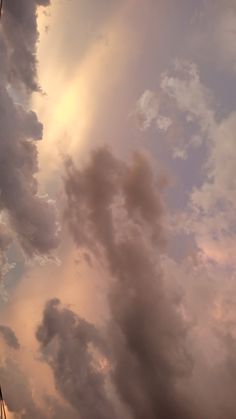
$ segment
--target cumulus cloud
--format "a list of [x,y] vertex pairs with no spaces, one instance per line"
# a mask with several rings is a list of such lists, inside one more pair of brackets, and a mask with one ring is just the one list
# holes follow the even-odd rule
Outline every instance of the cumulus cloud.
[[2,30],[2,34],[6,43],[7,51],[7,78],[10,83],[19,87],[24,86],[29,92],[37,90],[40,90],[37,79],[37,73],[36,68],[37,64],[36,53],[36,46],[38,38],[37,24],[36,20],[37,16],[37,6],[41,5],[45,6],[49,5],[50,0],[21,0],[17,1],[11,0],[3,3]]
[[[172,122],[172,133],[174,140],[171,144],[172,158],[179,158],[186,161],[190,157],[194,157],[197,148],[202,156],[199,165],[199,179],[197,188],[193,183],[189,195],[189,204],[185,212],[186,218],[181,220],[182,226],[189,232],[193,233],[198,245],[207,257],[224,264],[233,264],[233,255],[235,247],[234,226],[235,200],[235,143],[234,138],[236,117],[234,111],[221,117],[216,107],[213,92],[202,82],[197,64],[187,61],[176,60],[174,72],[167,72],[162,75],[160,84],[159,103],[165,103],[166,109],[170,111]],[[181,136],[178,127],[181,123]],[[166,133],[168,140],[171,133]]]
[[[38,5],[49,5],[48,1],[11,1],[3,1],[3,11],[0,30],[0,173],[0,279],[3,280],[13,265],[8,262],[8,252],[13,243],[17,243],[27,257],[42,256],[48,256],[58,246],[57,225],[54,204],[47,197],[39,196],[39,188],[36,176],[38,170],[37,155],[37,141],[42,139],[43,127],[34,111],[30,109],[31,92],[40,90],[37,80],[36,64],[36,50],[38,37],[36,20]],[[0,335],[3,340],[8,348],[6,357],[1,356],[1,364],[0,369],[1,383],[9,410],[23,418],[46,417],[45,412],[35,404],[32,392],[31,384],[20,369],[17,360],[11,359],[9,348],[15,349],[17,356],[21,354],[20,345],[13,331],[5,325],[0,325]],[[1,293],[4,292],[4,280],[1,284]]]
[[[161,97],[169,106],[170,112],[175,112],[181,123],[187,139],[183,142],[175,133],[176,141],[182,148],[175,148],[174,153],[180,155],[182,159],[193,158],[197,148],[201,149],[202,159],[199,169],[200,174],[197,187],[192,183],[187,207],[183,208],[182,216],[177,227],[191,233],[199,248],[194,256],[176,264],[168,259],[165,279],[170,277],[169,267],[174,264],[172,278],[181,282],[185,290],[185,299],[182,307],[185,318],[192,318],[195,325],[189,333],[194,361],[194,369],[186,391],[190,396],[204,400],[204,412],[199,415],[211,418],[235,417],[235,404],[232,390],[235,386],[235,304],[234,300],[235,286],[235,177],[235,110],[227,114],[220,111],[211,91],[202,81],[199,69],[193,62],[177,61],[174,72],[164,73],[161,79]],[[205,388],[205,396],[200,386]]]
[[[66,201],[65,219],[78,248],[92,268],[91,257],[101,264],[107,279],[107,296],[110,317],[102,328],[87,321],[56,299],[51,299],[46,305],[36,335],[39,346],[41,362],[46,362],[51,369],[59,395],[64,399],[63,404],[47,394],[40,398],[31,381],[11,357],[1,360],[0,375],[8,408],[21,418],[81,418],[170,419],[174,418],[187,419],[234,419],[236,415],[234,395],[236,342],[235,333],[235,271],[231,269],[235,251],[235,140],[235,113],[219,118],[213,104],[212,94],[202,81],[197,66],[191,62],[177,61],[174,72],[163,73],[158,93],[147,89],[138,101],[133,116],[142,132],[155,125],[164,135],[174,135],[177,146],[173,148],[173,155],[184,160],[198,148],[204,147],[205,156],[204,169],[205,178],[189,195],[189,205],[175,230],[184,229],[193,234],[198,246],[197,251],[186,260],[176,263],[165,255],[166,229],[166,212],[162,193],[168,181],[144,153],[136,152],[129,161],[121,161],[106,147],[95,150],[86,165],[77,168],[71,159],[67,159],[64,178]],[[0,252],[1,276],[8,270],[6,252],[15,236],[27,255],[48,255],[58,244],[53,202],[38,195],[36,141],[42,138],[42,126],[35,113],[29,110],[29,100],[31,92],[40,90],[36,75],[37,5],[47,5],[49,1],[5,1],[0,38],[0,209],[7,225],[0,224]],[[20,359],[21,349],[13,331],[2,324],[0,334],[8,346],[15,348],[14,355]],[[232,42],[234,18],[226,17],[230,31],[224,35],[228,43]],[[176,119],[186,135],[183,141],[177,129]],[[24,89],[24,106],[17,101]],[[87,10],[93,2],[81,2]],[[211,258],[219,265],[208,263]]]
[[186,69],[185,64],[180,69],[182,76],[178,77],[165,76],[162,82],[162,87],[169,97],[176,101],[177,108],[188,117],[188,115],[199,124],[198,136],[200,135],[206,151],[204,162],[204,167],[205,177],[200,186],[193,188],[190,194],[190,212],[187,216],[186,224],[190,231],[194,232],[199,245],[206,254],[209,252],[209,257],[214,256],[214,250],[223,256],[225,247],[232,257],[223,257],[222,261],[228,263],[230,259],[233,264],[233,257],[230,249],[235,247],[234,229],[235,195],[235,150],[234,137],[236,116],[235,118],[235,112],[218,119],[212,102],[210,99],[211,95],[207,88],[201,82],[197,66],[188,64],[187,69],[188,75],[186,78]]
[[[55,299],[49,301],[46,306],[44,311],[42,323],[37,330],[37,338],[40,343],[41,350],[44,360],[46,360],[53,370],[56,386],[65,399],[76,409],[80,418],[93,418],[106,419],[115,418],[116,416],[111,404],[106,395],[105,388],[105,372],[102,367],[102,362],[99,362],[99,357],[103,358],[107,356],[107,351],[105,343],[98,331],[94,326],[78,316],[69,309],[61,306],[59,300]],[[98,351],[98,361],[93,355],[93,351]]]
[[157,95],[153,92],[149,90],[146,90],[137,102],[136,107],[134,114],[136,118],[139,128],[143,130],[147,129],[151,125],[152,121],[156,119],[158,115],[159,111],[159,101]]
[[0,188],[1,192],[0,201],[0,207],[2,211],[6,212],[12,229],[16,234],[24,250],[29,254],[45,254],[57,245],[55,217],[54,209],[52,203],[37,195],[38,187],[35,177],[37,170],[37,148],[33,141],[42,138],[42,125],[38,121],[35,113],[31,111],[27,111],[20,105],[15,104],[4,86],[0,86],[0,102],[3,110],[0,117],[1,126],[0,143]]
[[16,87],[25,88],[28,96],[24,99],[27,103],[31,92],[38,89],[36,67],[36,45],[38,37],[36,21],[37,13],[37,5],[48,5],[49,1],[27,1],[21,0],[17,2],[13,1],[4,2],[3,16],[1,21],[0,46],[1,59],[0,90],[0,104],[1,108],[0,121],[1,126],[0,145],[0,209],[5,215],[8,221],[9,228],[16,236],[24,251],[29,255],[46,255],[58,245],[54,206],[47,198],[38,195],[38,184],[35,176],[37,172],[37,152],[36,141],[42,138],[43,128],[35,113],[16,101],[17,94]]
[[68,203],[65,216],[78,247],[89,247],[90,252],[95,249],[95,245],[101,249],[100,258],[104,257],[112,279],[108,294],[111,318],[108,327],[108,340],[111,351],[111,380],[120,399],[128,409],[132,417],[139,418],[147,417],[152,418],[195,418],[192,411],[180,389],[180,383],[192,374],[193,361],[186,345],[187,326],[178,309],[179,298],[175,293],[167,294],[159,260],[163,247],[164,206],[161,192],[167,181],[159,174],[155,175],[149,159],[141,153],[135,155],[131,162],[125,163],[116,158],[107,148],[101,148],[94,152],[88,165],[81,169],[76,168],[72,161],[68,162],[65,180],[65,187]]
[[[210,138],[215,126],[215,116],[213,106],[213,95],[201,81],[198,68],[194,63],[182,60],[175,60],[174,73],[166,72],[161,75],[159,88],[156,92],[152,91],[145,91],[138,101],[134,113],[136,119],[142,121],[137,125],[143,130],[147,130],[154,121],[156,126],[169,140],[171,137],[171,146],[174,145],[172,156],[176,158],[186,159],[188,155],[188,151],[191,147],[195,148],[201,146],[204,136]],[[189,125],[194,122],[198,124],[199,128],[198,135],[186,136],[183,128],[179,129],[184,115],[186,124]]]
[[[67,172],[67,177],[65,181],[65,187],[69,204],[66,210],[66,216],[72,232],[77,243],[95,245],[101,243],[94,241],[94,230],[100,237],[100,242],[106,237],[107,244],[109,242],[112,248],[112,235],[114,228],[111,208],[117,208],[117,218],[121,217],[124,209],[132,219],[137,228],[141,219],[148,228],[153,238],[156,236],[157,240],[163,241],[164,239],[160,218],[163,213],[163,201],[161,195],[156,193],[158,186],[161,191],[167,182],[167,177],[161,173],[159,177],[155,177],[150,167],[149,158],[143,154],[138,152],[134,154],[130,164],[125,164],[114,156],[108,148],[104,147],[93,152],[92,155],[91,164],[82,171],[76,168],[70,159],[66,162]],[[79,199],[80,193],[82,205],[77,206],[73,203]],[[118,203],[123,201],[123,207]],[[94,218],[99,219],[97,224]],[[89,208],[93,205],[95,209]],[[79,225],[76,220],[80,220]],[[122,229],[119,234],[123,234]]]
[[191,121],[193,117],[200,125],[202,132],[206,133],[214,127],[214,113],[211,108],[212,98],[209,90],[201,82],[197,66],[193,63],[186,61],[178,61],[177,59],[175,67],[176,72],[174,76],[167,74],[163,74],[161,82],[161,90],[170,98],[176,101],[179,110],[185,113],[187,121]]
[[162,100],[161,95],[153,91],[147,90],[141,95],[136,104],[135,109],[130,116],[133,116],[136,122],[139,129],[143,131],[147,130],[152,124],[154,122],[156,123],[156,127],[160,130],[166,132],[171,125],[173,120],[167,116],[165,116],[160,113],[160,109],[162,104]]
[[[66,220],[79,249],[94,252],[94,256],[103,262],[108,269],[111,279],[108,285],[108,299],[110,310],[110,318],[107,324],[106,344],[109,348],[109,369],[107,373],[115,391],[131,418],[190,418],[205,417],[209,419],[222,419],[226,413],[233,418],[235,414],[235,406],[232,389],[235,384],[234,366],[235,350],[235,325],[234,300],[230,295],[235,295],[235,272],[232,272],[228,281],[222,281],[226,274],[224,270],[205,261],[200,252],[177,263],[163,253],[163,231],[165,223],[165,210],[161,191],[166,182],[160,181],[151,168],[151,164],[147,157],[140,154],[128,163],[119,160],[106,148],[101,148],[92,153],[90,161],[83,168],[76,168],[71,160],[66,166],[65,188],[67,199]],[[153,237],[151,226],[159,225]],[[149,173],[148,177],[143,176],[145,172]]]

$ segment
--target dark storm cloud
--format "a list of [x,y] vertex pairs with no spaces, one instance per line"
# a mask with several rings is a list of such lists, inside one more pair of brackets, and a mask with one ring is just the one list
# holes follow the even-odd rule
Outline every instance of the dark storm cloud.
[[51,2],[48,0],[8,0],[3,2],[2,31],[7,47],[8,52],[7,57],[7,77],[11,84],[14,84],[20,86],[24,85],[29,92],[39,90],[36,67],[37,66],[36,51],[36,47],[38,38],[37,23],[37,5],[47,6]]
[[106,348],[103,340],[95,327],[91,324],[75,315],[70,309],[62,307],[58,299],[53,299],[48,302],[45,308],[42,322],[37,331],[37,338],[40,343],[42,353],[45,359],[51,367],[53,371],[57,388],[63,396],[77,411],[81,419],[111,419],[116,417],[105,391],[105,375],[102,369],[96,366],[96,360],[93,355],[93,350],[98,351],[99,356],[106,356]]
[[65,187],[68,203],[65,215],[78,246],[103,249],[110,272],[114,279],[109,291],[111,318],[108,330],[112,369],[111,377],[117,393],[122,401],[128,406],[133,418],[164,419],[188,419],[197,417],[191,411],[191,406],[180,391],[181,382],[191,375],[193,362],[186,346],[186,336],[188,328],[178,312],[179,297],[174,294],[167,295],[158,259],[163,243],[163,231],[164,209],[161,191],[166,181],[163,176],[155,175],[148,158],[140,153],[135,154],[132,161],[128,164],[120,161],[105,147],[94,152],[88,165],[82,169],[77,169],[71,161],[66,163],[67,171],[65,182]]
[[37,37],[36,15],[37,5],[47,5],[49,1],[28,1],[21,0],[15,1],[11,0],[5,2],[1,24],[0,41],[0,51],[1,57],[0,72],[0,124],[1,128],[0,135],[0,210],[6,213],[11,230],[15,233],[24,251],[31,256],[35,254],[44,255],[57,246],[57,226],[55,220],[54,205],[46,199],[38,196],[38,186],[35,176],[38,169],[37,164],[37,150],[35,141],[42,139],[43,125],[38,121],[37,116],[34,112],[26,109],[15,101],[16,93],[14,89],[16,85],[23,86],[30,92],[38,89],[37,85],[36,60],[35,56]]
[[45,254],[52,249],[56,247],[57,243],[55,217],[54,209],[53,205],[44,198],[38,197],[38,186],[35,177],[37,170],[37,150],[34,140],[39,140],[42,136],[42,124],[39,122],[35,113],[31,111],[26,111],[21,105],[16,105],[4,86],[0,84],[0,104],[1,108],[0,119],[1,130],[0,135],[0,210],[7,212],[11,227],[16,233],[19,240],[24,250],[29,254]]
[[[113,245],[113,239],[116,232],[114,231],[113,214],[111,210],[112,206],[119,206],[119,200],[122,200],[121,213],[124,209],[133,223],[137,226],[141,220],[145,225],[159,241],[163,241],[163,230],[160,221],[163,210],[163,204],[162,197],[157,191],[162,190],[166,182],[166,178],[162,175],[155,178],[150,167],[149,158],[142,153],[136,152],[133,157],[132,162],[128,165],[118,160],[111,152],[108,148],[104,147],[93,152],[91,164],[86,167],[81,171],[76,169],[72,162],[69,158],[66,163],[67,171],[67,177],[65,181],[65,187],[68,200],[68,204],[66,212],[66,217],[71,228],[72,233],[78,245],[83,244],[97,245],[106,244],[106,248]],[[93,240],[95,235],[98,240]],[[82,203],[77,205],[77,201]]]
[[192,366],[192,359],[185,346],[186,328],[174,308],[174,302],[166,296],[162,287],[162,278],[155,265],[144,242],[137,236],[122,243],[117,247],[110,260],[114,274],[118,280],[110,292],[110,304],[112,315],[110,334],[115,366],[113,376],[115,385],[121,397],[130,407],[136,419],[147,417],[151,419],[159,418],[188,418],[193,417],[178,397],[178,393],[175,387],[178,378],[187,377],[191,372]]
[[0,326],[0,334],[4,339],[8,346],[16,350],[20,349],[20,345],[18,340],[13,330],[7,326],[1,325]]

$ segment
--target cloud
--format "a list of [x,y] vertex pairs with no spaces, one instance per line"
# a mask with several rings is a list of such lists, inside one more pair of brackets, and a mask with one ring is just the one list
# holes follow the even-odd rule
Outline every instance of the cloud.
[[181,303],[181,310],[186,318],[192,325],[188,335],[188,341],[194,361],[194,366],[191,377],[184,384],[184,393],[188,394],[193,408],[196,412],[200,405],[199,417],[205,417],[209,419],[222,419],[226,416],[231,418],[235,416],[234,388],[235,384],[235,376],[233,362],[235,355],[235,272],[231,272],[203,260],[200,254],[196,253],[191,257],[175,262],[167,256],[162,259],[162,266],[169,290],[173,290],[173,284],[179,283],[184,290],[184,297]]
[[[139,154],[130,161],[124,162],[115,157],[108,148],[100,148],[92,153],[90,160],[84,167],[76,168],[72,161],[67,161],[65,183],[65,189],[68,201],[65,216],[72,234],[80,250],[88,249],[107,268],[110,278],[107,295],[110,311],[110,317],[107,324],[106,344],[109,348],[109,361],[110,367],[107,374],[122,404],[128,411],[131,418],[171,418],[175,417],[188,418],[204,417],[221,419],[226,412],[232,419],[236,413],[232,390],[235,380],[233,360],[235,356],[234,303],[235,277],[235,270],[230,277],[228,272],[204,259],[201,252],[197,250],[192,257],[186,258],[182,261],[175,262],[164,253],[163,242],[165,219],[165,209],[162,198],[162,188],[167,184],[157,180],[160,174],[153,172],[150,160],[145,155]],[[153,238],[151,226],[159,225]],[[224,281],[226,274],[229,281]]]
[[106,395],[105,388],[105,374],[100,364],[93,355],[93,351],[98,351],[98,357],[104,358],[107,354],[107,350],[103,340],[96,328],[91,324],[73,313],[70,309],[62,307],[59,300],[53,299],[48,302],[45,308],[42,322],[37,331],[37,337],[44,360],[50,365],[54,374],[56,386],[59,391],[66,400],[75,408],[78,413],[80,418],[95,418],[108,419],[116,417],[111,404]]
[[[222,116],[215,103],[213,92],[201,81],[199,69],[195,63],[177,59],[173,72],[167,72],[162,75],[160,83],[159,103],[165,106],[166,113],[171,115],[172,124],[168,131],[163,133],[168,140],[173,136],[170,149],[173,158],[180,158],[185,161],[189,158],[193,159],[197,149],[201,159],[199,163],[197,186],[192,183],[188,194],[188,206],[185,210],[184,224],[182,219],[180,228],[184,228],[189,233],[194,233],[197,244],[206,257],[218,263],[229,264],[235,264],[233,255],[235,247],[234,226],[235,200],[235,143],[234,138],[236,115],[235,111]],[[179,135],[179,124],[181,128],[181,135]]]
[[[168,180],[144,153],[136,152],[130,160],[122,161],[106,147],[95,150],[86,165],[78,167],[68,158],[64,178],[67,203],[65,218],[80,253],[88,255],[90,287],[98,288],[90,278],[104,273],[103,282],[107,282],[107,294],[109,318],[106,324],[95,326],[55,299],[47,302],[37,334],[41,358],[51,369],[58,392],[64,399],[64,404],[46,394],[40,397],[33,381],[33,368],[29,380],[19,366],[22,349],[14,352],[17,360],[2,360],[0,372],[8,404],[14,412],[25,418],[84,417],[152,419],[160,418],[209,419],[235,418],[234,388],[235,384],[235,317],[234,312],[235,276],[231,270],[235,249],[234,225],[235,203],[235,153],[234,148],[235,114],[220,117],[212,94],[203,81],[195,63],[178,61],[173,72],[164,73],[158,91],[146,90],[137,103],[133,115],[141,131],[156,126],[163,137],[174,137],[173,155],[182,159],[181,166],[188,165],[188,156],[204,149],[204,167],[198,166],[206,175],[189,194],[189,205],[176,229],[184,229],[194,235],[198,247],[192,258],[176,263],[168,258],[163,262],[166,237],[166,210],[163,200],[163,192]],[[54,205],[47,197],[40,196],[37,180],[37,140],[42,139],[43,128],[35,113],[29,110],[31,92],[40,90],[36,73],[37,5],[47,5],[48,1],[22,1],[5,3],[0,40],[0,116],[1,133],[0,138],[0,209],[4,225],[0,223],[0,261],[3,275],[8,269],[6,253],[15,237],[27,256],[48,255],[58,244]],[[108,110],[112,100],[113,78],[120,77],[121,59],[129,55],[132,63],[139,62],[130,47],[124,52],[123,46],[132,38],[132,32],[145,33],[145,43],[132,41],[134,47],[140,49],[143,63],[147,63],[142,52],[154,33],[143,11],[150,17],[150,5],[133,6],[134,2],[122,2],[128,12],[120,13],[119,25],[113,27],[113,19],[107,24],[107,5],[115,3],[106,1],[93,9],[90,24],[89,17],[93,1],[74,2],[74,7],[81,7],[81,35],[87,33],[66,52],[67,57],[84,58],[86,65],[80,62],[76,84],[71,76],[76,66],[61,70],[71,74],[69,89],[56,89],[62,94],[54,96],[58,110],[51,135],[56,138],[63,126],[70,126],[77,144],[79,138],[87,138],[83,129],[79,131],[76,120],[87,126],[87,115],[77,118],[78,106],[89,115],[89,131],[97,130],[95,140],[108,137],[108,131],[101,129],[104,109]],[[35,301],[34,317],[41,300],[45,301],[45,294],[62,295],[64,299],[77,300],[70,294],[76,293],[75,278],[69,285],[68,278],[75,275],[65,262],[62,268],[67,285],[55,284],[59,271],[51,269],[53,279],[47,287],[34,285],[40,283],[40,275],[32,275],[19,296],[28,309],[23,312],[32,312],[32,293]],[[121,124],[117,109],[131,101],[128,88],[124,100],[120,83],[116,93],[116,112],[103,121],[125,142],[126,136],[113,123]],[[118,26],[125,27],[127,19],[132,30],[119,36],[119,42],[112,42],[113,33],[118,33]],[[0,326],[0,334],[14,346],[14,335],[4,326]],[[92,118],[94,97],[99,98],[99,118]],[[62,50],[69,41],[62,30],[57,41]],[[88,291],[85,297],[94,312],[100,311]],[[228,48],[233,38],[233,17],[229,33],[224,33]],[[112,44],[112,53],[104,60],[102,44],[105,50]],[[139,10],[138,24],[133,27],[135,9]],[[20,306],[18,289],[12,305]],[[109,81],[105,70],[112,61]],[[64,248],[73,257],[66,238]],[[184,174],[189,182],[191,175],[188,168]],[[159,27],[171,25],[156,25],[156,15],[152,12],[154,24]],[[161,16],[160,4],[153,9]],[[135,84],[141,85],[139,77],[131,86],[132,91]],[[49,100],[50,114],[46,117],[52,121],[51,105]],[[53,41],[53,55],[58,53]],[[54,142],[48,154],[53,155]],[[176,246],[182,247],[181,236]],[[47,74],[49,66],[42,63]],[[72,18],[78,23],[76,12]],[[172,21],[179,21],[177,13]],[[74,35],[74,24],[69,35]],[[168,48],[170,54],[177,49]],[[53,69],[51,80],[56,77]],[[60,78],[56,85],[62,86]],[[127,77],[127,87],[131,80]]]
[[16,350],[17,350],[21,347],[20,346],[19,342],[15,334],[12,330],[12,329],[7,326],[1,325],[0,326],[0,333],[4,339],[8,346]]
[[71,160],[67,166],[67,172],[65,180],[65,187],[68,203],[65,216],[78,247],[88,247],[91,252],[98,247],[101,251],[97,257],[105,260],[112,280],[108,294],[111,317],[108,329],[108,339],[111,350],[111,380],[121,400],[131,413],[131,417],[140,418],[147,417],[151,419],[158,417],[194,418],[195,416],[180,389],[181,382],[191,375],[193,361],[186,345],[186,338],[188,327],[178,311],[178,300],[174,294],[167,295],[158,257],[163,251],[163,233],[164,209],[161,191],[165,184],[161,175],[154,175],[149,159],[145,155],[136,154],[131,162],[125,163],[116,158],[107,148],[101,148],[92,153],[90,162],[83,169],[77,169]]
[[[190,240],[197,244],[197,248],[188,259],[186,252],[183,260],[175,262],[169,258],[166,263],[163,275],[166,284],[169,284],[169,292],[172,292],[177,281],[185,290],[180,306],[184,318],[192,323],[193,327],[188,331],[187,340],[190,346],[194,365],[191,376],[183,384],[183,394],[191,400],[193,411],[197,412],[196,400],[205,407],[200,410],[199,417],[216,418],[235,417],[235,407],[233,391],[235,384],[235,304],[234,300],[235,288],[235,171],[235,109],[227,114],[216,100],[213,93],[203,81],[198,66],[189,61],[177,61],[173,72],[167,72],[162,75],[158,94],[160,107],[165,104],[167,114],[171,116],[174,140],[178,147],[171,147],[171,151],[187,160],[182,181],[184,186],[188,175],[192,182],[189,188],[187,205],[182,208],[180,217],[176,211],[173,218],[180,221],[173,226],[179,231],[190,233]],[[196,154],[199,159],[197,183],[192,177],[191,166]],[[183,135],[179,137],[176,122],[176,118],[181,125]],[[181,247],[181,236],[176,244]],[[169,267],[174,264],[172,275]],[[113,303],[114,307],[117,300],[117,295]],[[165,138],[169,139],[169,131]]]
[[42,138],[42,125],[38,121],[35,113],[31,111],[27,111],[20,105],[15,104],[5,88],[2,84],[0,87],[0,102],[3,110],[0,117],[1,126],[0,143],[0,209],[7,214],[12,229],[16,234],[22,247],[29,255],[38,254],[47,254],[49,251],[57,246],[57,229],[53,204],[46,199],[38,196],[38,187],[35,175],[37,171],[37,149],[34,141]]
[[[112,237],[114,228],[112,213],[109,206],[118,206],[118,215],[124,210],[119,211],[119,197],[123,199],[124,209],[133,219],[137,227],[140,220],[142,219],[151,232],[152,236],[156,236],[159,241],[163,240],[162,229],[159,218],[163,212],[163,201],[160,195],[156,193],[155,186],[163,189],[167,182],[166,176],[161,173],[159,177],[155,178],[150,167],[148,158],[143,154],[138,152],[134,154],[130,165],[127,165],[115,157],[107,147],[95,150],[92,154],[90,165],[82,171],[76,168],[70,159],[66,161],[67,175],[65,182],[65,187],[68,200],[68,205],[66,211],[66,217],[70,226],[75,239],[78,244],[88,244],[96,246],[96,242],[94,239],[94,234],[99,235],[101,243],[106,238],[107,243],[109,242],[112,248]],[[77,206],[73,203],[81,197],[82,206]]]
[[[36,67],[36,44],[38,37],[36,21],[37,5],[47,5],[49,1],[27,1],[21,0],[17,2],[12,1],[4,2],[0,47],[2,59],[0,81],[0,104],[1,108],[0,121],[1,126],[0,141],[0,209],[7,219],[9,231],[15,234],[23,250],[30,256],[39,255],[46,255],[56,248],[58,243],[57,231],[58,227],[55,218],[54,205],[50,200],[38,195],[38,184],[36,178],[37,168],[37,152],[36,141],[42,139],[43,127],[34,111],[29,110],[29,100],[31,91],[38,90]],[[24,99],[25,107],[16,99],[18,95],[16,87],[25,88],[28,94]]]
[[161,95],[153,91],[147,90],[141,95],[136,104],[135,109],[131,114],[134,118],[136,122],[139,129],[143,131],[147,130],[152,124],[154,122],[156,123],[156,127],[161,131],[166,132],[172,124],[172,120],[168,117],[161,114],[160,111],[162,104],[162,99]]
[[[162,81],[162,87],[169,97],[176,102],[177,109],[184,114],[186,118],[198,123],[198,128],[196,132],[197,138],[201,137],[201,141],[205,151],[202,171],[204,170],[204,178],[199,187],[193,187],[189,197],[190,205],[190,210],[187,216],[186,225],[189,230],[194,233],[199,246],[205,251],[206,247],[216,249],[221,254],[224,246],[231,253],[231,247],[235,248],[235,240],[232,235],[234,230],[235,194],[235,184],[234,180],[235,174],[235,151],[234,136],[236,120],[235,111],[221,118],[217,117],[209,90],[202,84],[197,67],[194,65],[179,64],[179,69],[182,75],[179,77],[165,76]],[[187,143],[184,150],[190,150],[192,146],[194,151],[196,144],[195,140],[196,136],[192,136],[192,140]],[[233,263],[233,257],[226,258],[226,263],[230,258]],[[198,147],[202,144],[198,141],[197,145]]]
[[[33,417],[40,419],[45,418],[51,419],[58,418],[64,419],[66,417],[76,418],[77,416],[73,410],[57,396],[55,390],[49,383],[49,377],[46,369],[42,369],[42,365],[38,358],[38,356],[31,345],[30,349],[26,344],[28,331],[26,326],[24,331],[18,330],[19,334],[22,332],[22,336],[21,346],[15,334],[11,328],[4,325],[0,325],[0,332],[1,340],[4,340],[4,345],[1,343],[1,360],[0,364],[1,386],[5,403],[7,407],[7,412],[11,412],[12,416],[9,417],[29,419]],[[43,376],[43,383],[39,384]]]
[[187,120],[191,121],[193,117],[200,125],[201,131],[205,133],[205,134],[214,127],[214,113],[211,108],[212,98],[210,92],[201,82],[199,75],[197,66],[193,63],[186,61],[177,61],[175,66],[176,76],[172,76],[167,74],[163,74],[161,82],[161,90],[170,98],[175,101],[179,110],[185,113]]
[[8,356],[1,364],[0,368],[1,380],[1,385],[4,390],[3,395],[9,412],[13,413],[17,418],[26,419],[32,419],[32,417],[39,419],[45,418],[52,419],[70,417],[74,419],[78,417],[72,409],[64,404],[54,397],[44,394],[42,398],[38,397],[37,390],[32,383],[35,380],[29,380],[24,371],[20,368],[19,364]]
[[150,127],[151,123],[156,119],[159,113],[159,101],[157,95],[153,92],[149,90],[146,90],[142,95],[138,101],[136,105],[136,108],[134,112],[134,115],[137,121],[138,126],[141,130],[145,130]]
[[[146,90],[137,102],[133,114],[138,121],[138,127],[142,130],[148,129],[154,121],[157,129],[162,132],[162,135],[171,141],[171,146],[175,144],[172,155],[173,158],[180,158],[186,160],[189,148],[198,148],[202,143],[204,135],[209,139],[215,127],[215,116],[213,108],[213,96],[210,90],[201,82],[198,67],[194,63],[183,60],[176,60],[173,74],[170,72],[164,72],[160,77],[160,85],[157,91],[152,91]],[[187,137],[184,131],[187,125],[192,126],[193,121],[198,124],[199,132],[189,138],[189,132]],[[183,114],[185,119],[183,122]]]
[[37,149],[33,141],[42,138],[42,125],[38,121],[35,113],[31,111],[27,112],[20,105],[16,105],[11,98],[4,87],[2,86],[0,90],[0,103],[4,110],[1,114],[0,155],[0,188],[1,192],[0,201],[0,208],[7,213],[11,227],[15,231],[20,243],[25,251],[30,255],[37,254],[47,254],[47,252],[56,247],[57,243],[55,219],[54,209],[52,203],[37,195],[38,187],[35,177],[37,170]]
[[36,52],[36,46],[38,38],[37,23],[37,5],[48,6],[51,0],[20,0],[16,2],[12,0],[3,3],[2,32],[4,39],[6,43],[8,52],[7,57],[7,77],[10,84],[20,87],[24,86],[28,92],[40,90],[37,79],[37,73],[36,69],[37,65]]

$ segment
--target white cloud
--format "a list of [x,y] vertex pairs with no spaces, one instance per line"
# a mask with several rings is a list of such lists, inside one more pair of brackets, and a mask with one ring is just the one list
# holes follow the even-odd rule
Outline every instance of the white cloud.
[[177,159],[187,160],[188,157],[186,149],[176,148],[174,148],[173,154],[173,158],[175,159],[179,158]]
[[[147,90],[138,101],[136,116],[138,115],[142,123],[142,129],[147,129],[154,120],[157,125],[168,137],[173,136],[172,149],[172,158],[185,160],[199,148],[203,146],[202,157],[203,165],[198,168],[204,178],[201,184],[196,186],[193,181],[185,214],[180,227],[194,234],[197,244],[207,258],[221,264],[228,264],[236,266],[234,260],[234,251],[236,247],[235,215],[236,211],[236,148],[235,144],[236,122],[236,111],[220,119],[215,110],[216,106],[212,92],[202,83],[198,68],[195,64],[187,61],[176,61],[174,73],[163,73],[161,80],[159,94]],[[171,118],[161,116],[162,106],[166,113],[170,113]],[[167,132],[171,125],[171,133]]]
[[174,77],[167,73],[162,76],[161,85],[162,90],[170,99],[174,100],[179,111],[184,113],[188,122],[190,122],[194,119],[199,123],[202,133],[207,133],[213,129],[214,125],[214,113],[210,106],[212,99],[209,91],[201,82],[199,75],[197,66],[195,64],[185,61],[177,61],[175,68],[176,72]]
[[166,130],[167,132],[172,123],[172,120],[168,117],[160,115],[159,115],[156,120],[157,127],[162,131],[166,132]]
[[159,101],[158,97],[156,93],[149,90],[146,90],[142,95],[137,102],[135,110],[133,114],[137,122],[138,126],[141,130],[145,130],[149,128],[152,122],[157,119],[159,112]]
[[198,127],[190,140],[185,144],[185,148],[175,148],[173,156],[185,158],[191,147],[196,147],[204,143],[205,147],[205,159],[204,164],[205,178],[201,185],[192,189],[189,198],[189,207],[184,225],[195,235],[198,244],[207,257],[221,263],[233,263],[234,259],[232,249],[236,249],[235,215],[236,207],[236,150],[235,143],[236,121],[236,111],[218,121],[215,114],[212,96],[207,87],[202,84],[197,67],[193,63],[179,62],[176,67],[176,74],[172,76],[165,74],[162,79],[161,86],[163,90],[171,100],[175,102],[176,111],[183,115],[192,122],[197,123]]

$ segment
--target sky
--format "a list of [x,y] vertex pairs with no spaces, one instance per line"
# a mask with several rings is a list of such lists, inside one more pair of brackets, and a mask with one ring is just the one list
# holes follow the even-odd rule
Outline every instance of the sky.
[[4,0],[0,25],[0,380],[8,417],[14,419],[121,419],[236,419],[236,361],[236,137],[236,1],[231,0]]

